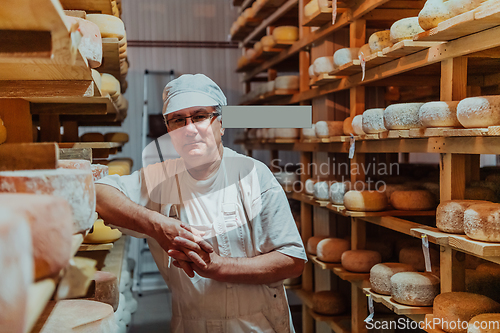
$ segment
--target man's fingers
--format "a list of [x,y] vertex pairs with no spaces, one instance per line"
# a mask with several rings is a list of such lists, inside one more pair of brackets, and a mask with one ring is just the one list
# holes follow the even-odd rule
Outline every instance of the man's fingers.
[[203,231],[201,231],[195,228],[193,228],[183,223],[181,223],[181,227],[186,230],[192,233],[193,234],[201,237],[205,235],[205,232]]
[[174,238],[173,243],[175,245],[179,247],[180,247],[195,251],[201,251],[202,249],[194,240],[190,240],[183,237],[178,236]]
[[189,277],[192,278],[194,277],[194,272],[189,263],[186,262],[182,260],[178,261],[178,262],[180,266]]
[[192,262],[196,265],[201,268],[205,268],[207,267],[207,263],[210,262],[210,258],[207,254],[206,259],[203,259],[197,252],[193,251],[185,251],[185,253]]
[[191,259],[186,256],[186,254],[180,251],[176,250],[169,250],[168,253],[168,255],[176,260],[189,261],[191,261]]
[[211,253],[213,252],[213,248],[211,244],[206,241],[202,239],[202,240],[199,241],[198,244],[201,248],[203,250],[207,252],[207,253]]

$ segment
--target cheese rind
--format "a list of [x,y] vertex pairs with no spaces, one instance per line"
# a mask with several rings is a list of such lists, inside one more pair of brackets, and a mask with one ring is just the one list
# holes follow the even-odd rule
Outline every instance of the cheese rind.
[[358,55],[358,59],[366,59],[372,52],[369,44],[366,44],[359,48]]
[[312,124],[311,128],[302,128],[302,136],[305,138],[316,138],[316,131],[315,124]]
[[440,281],[438,277],[430,273],[406,272],[395,273],[390,279],[391,285],[391,293],[392,297],[396,302],[407,305],[418,306],[432,306],[434,299],[440,292]]
[[123,39],[125,36],[125,28],[122,20],[118,18],[111,15],[101,14],[87,14],[86,19],[96,24],[98,27],[103,38],[114,38]]
[[367,134],[363,131],[362,122],[362,115],[357,115],[353,118],[352,123],[352,127],[356,135],[363,135]]
[[317,181],[314,179],[307,179],[305,183],[304,188],[305,193],[310,194],[308,195],[313,195],[314,193],[314,185]]
[[275,43],[274,37],[269,35],[265,35],[267,36],[263,36],[260,41],[262,43],[262,47],[272,47]]
[[346,302],[343,298],[338,292],[330,291],[321,291],[314,293],[312,298],[313,306],[313,311],[321,314],[328,315],[335,315],[340,314],[346,311]]
[[418,17],[409,17],[397,21],[391,26],[390,31],[390,42],[395,43],[407,39],[413,40],[413,36],[424,31],[420,26]]
[[298,27],[292,26],[279,26],[274,29],[272,35],[275,41],[296,41],[298,38]]
[[280,76],[275,79],[274,82],[275,89],[280,89],[295,90],[299,89],[299,76],[293,75],[289,75],[285,76]]
[[95,293],[94,300],[108,304],[113,307],[113,311],[117,310],[119,302],[119,289],[117,277],[113,274],[108,272],[98,271],[94,274],[95,288]]
[[465,233],[464,228],[464,214],[467,209],[472,205],[482,203],[487,203],[486,201],[474,200],[450,200],[440,203],[436,212],[436,225],[438,229],[444,232],[463,234]]
[[477,186],[478,187],[466,187],[464,195],[464,199],[468,200],[489,201],[493,202],[497,200],[497,198],[495,192],[489,188],[485,187],[481,187]]
[[314,189],[313,194],[315,199],[322,200],[328,200],[329,198],[329,192],[330,182],[328,181],[319,181],[314,184]]
[[274,130],[274,134],[273,132],[275,138],[294,139],[298,138],[300,135],[300,130],[297,128],[278,128],[274,129],[271,130]]
[[364,111],[362,119],[362,128],[365,133],[369,134],[373,134],[380,133],[388,131],[387,130],[384,123],[384,110],[386,109],[380,108],[376,108],[374,109],[368,109]]
[[86,160],[78,159],[69,159],[67,160],[58,160],[58,168],[72,169],[76,169],[83,170],[91,171],[91,165],[90,161]]
[[91,167],[91,169],[93,174],[93,178],[94,182],[108,176],[109,172],[109,169],[107,165],[96,164],[92,164]]
[[350,250],[350,243],[347,239],[333,238],[325,238],[318,243],[316,248],[317,254],[318,259],[325,262],[341,262],[342,253],[346,251]]
[[404,103],[400,104],[396,104],[390,105],[384,110],[384,123],[385,127],[389,130],[402,130],[414,128],[418,128],[422,126],[419,116],[419,109],[425,103]]
[[419,117],[420,121],[424,127],[462,127],[457,117],[457,108],[458,102],[456,101],[447,102],[443,101],[438,101],[436,102],[429,102],[422,105],[419,111]]
[[418,15],[419,24],[424,30],[428,30],[437,27],[439,23],[448,19],[476,8],[486,0],[466,0],[468,1],[460,0],[427,0],[423,8]]
[[312,236],[307,240],[307,244],[306,249],[307,247],[307,252],[313,255],[316,255],[317,253],[317,246],[320,241],[328,237],[326,236]]
[[80,136],[80,141],[83,142],[104,142],[104,136],[102,133],[98,133],[90,132],[89,133],[85,133]]
[[347,210],[356,211],[381,211],[387,208],[387,198],[383,192],[373,191],[363,190],[365,191],[358,191],[352,190],[347,192],[344,196],[344,204]]
[[465,98],[458,103],[457,110],[457,117],[460,124],[466,128],[488,127],[489,126],[500,125],[500,96],[486,96]]
[[419,211],[430,210],[435,208],[436,204],[434,195],[430,192],[426,190],[406,190],[402,191],[394,191],[391,195],[390,202],[393,207],[398,210],[415,211]]
[[351,62],[356,59],[357,59],[359,50],[359,48],[344,48],[337,50],[334,54],[333,59],[334,65],[339,67],[343,65]]
[[381,51],[385,48],[393,45],[393,44],[390,39],[390,31],[388,30],[382,30],[384,31],[379,31],[372,34],[369,38],[368,43],[370,48],[372,52],[376,52]]
[[500,242],[500,204],[494,203],[486,203],[482,204],[470,205],[464,212],[464,231],[467,236],[475,240],[490,242]]
[[344,252],[341,257],[341,262],[343,267],[347,270],[352,272],[361,273],[366,273],[370,272],[371,268],[375,265],[381,262],[381,256],[379,252],[368,250],[350,250]]
[[343,133],[343,121],[318,121],[315,125],[315,129],[316,137],[323,138],[327,138],[333,136],[341,136]]
[[379,263],[370,268],[370,279],[371,289],[376,292],[380,294],[387,295],[391,295],[391,283],[390,279],[394,274],[402,272],[414,272],[415,270],[411,265],[399,263]]
[[337,182],[333,183],[330,187],[329,195],[330,201],[334,204],[339,205],[343,205],[344,203],[344,194],[351,190],[351,183],[350,181],[346,181],[344,182]]
[[116,96],[116,95],[121,93],[120,83],[113,75],[105,73],[101,73],[101,91],[104,97],[105,96]]
[[325,73],[327,74],[333,71],[335,68],[333,61],[333,58],[330,56],[326,56],[324,57],[320,57],[315,59],[313,63],[313,72],[315,76]]

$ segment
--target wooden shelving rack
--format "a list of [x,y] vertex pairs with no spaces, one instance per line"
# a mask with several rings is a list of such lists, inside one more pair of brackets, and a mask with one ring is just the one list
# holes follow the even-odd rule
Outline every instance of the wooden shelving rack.
[[[500,65],[497,54],[500,47],[500,4],[481,7],[443,22],[436,28],[418,35],[414,39],[400,42],[366,58],[364,78],[359,64],[349,63],[343,70],[309,79],[308,67],[316,57],[333,55],[334,50],[344,47],[359,47],[367,42],[367,29],[386,30],[398,19],[417,15],[426,1],[364,0],[346,8],[338,12],[335,22],[328,21],[313,30],[307,25],[314,25],[314,18],[304,18],[303,9],[307,0],[298,0],[298,7],[300,39],[241,75],[246,92],[250,92],[250,84],[265,72],[272,81],[280,64],[298,55],[296,66],[300,75],[300,91],[291,96],[273,100],[248,100],[243,104],[288,104],[313,105],[313,123],[320,120],[340,120],[363,113],[365,109],[386,106],[373,101],[375,87],[432,85],[440,88],[440,101],[457,101],[467,97],[467,85],[482,87],[484,95],[500,94],[496,88],[500,83],[500,76],[490,68]],[[350,161],[347,156],[350,146],[349,137],[335,137],[313,140],[302,138],[298,141],[280,142],[276,140],[248,140],[240,142],[250,155],[255,150],[269,150],[272,159],[277,158],[279,150],[300,152],[300,165],[328,162],[328,156],[352,164],[366,162],[368,157],[374,155],[383,160],[397,162],[399,153],[440,153],[440,200],[463,199],[466,182],[479,180],[480,154],[500,154],[499,127],[467,130],[433,129],[418,129],[355,137],[355,155]],[[420,239],[422,235],[441,248],[440,257],[441,292],[465,290],[465,264],[457,258],[464,252],[500,265],[500,245],[472,240],[463,235],[446,234],[436,229],[432,217],[436,212],[412,212],[388,211],[372,213],[347,212],[344,207],[317,200],[300,192],[286,192],[287,198],[300,201],[301,210],[301,233],[304,244],[318,229],[324,234],[350,233],[352,249],[361,249],[365,247],[368,224]],[[311,255],[302,276],[302,288],[293,290],[303,302],[303,332],[367,332],[363,321],[367,315],[367,293],[396,314],[404,315],[415,321],[432,322],[432,307],[406,307],[396,303],[390,297],[372,293],[365,277],[348,272],[339,264],[322,262]],[[340,325],[336,317],[320,316],[312,311],[311,295],[313,291],[335,286],[334,279],[342,279],[351,282],[351,311],[347,319],[350,325]],[[302,183],[316,175],[309,169],[300,178]],[[364,180],[365,174],[347,174],[351,181]],[[317,320],[327,322],[329,329],[315,324]],[[428,332],[443,332],[437,329],[424,329]]]

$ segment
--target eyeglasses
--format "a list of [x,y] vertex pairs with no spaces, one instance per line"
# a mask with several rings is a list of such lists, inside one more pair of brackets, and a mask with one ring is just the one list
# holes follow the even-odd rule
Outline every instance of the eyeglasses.
[[167,125],[171,130],[175,130],[180,128],[186,126],[187,120],[187,118],[191,118],[192,122],[195,124],[201,124],[201,123],[211,119],[220,115],[220,114],[215,112],[213,113],[198,113],[194,115],[186,117],[177,117],[167,120],[166,121]]

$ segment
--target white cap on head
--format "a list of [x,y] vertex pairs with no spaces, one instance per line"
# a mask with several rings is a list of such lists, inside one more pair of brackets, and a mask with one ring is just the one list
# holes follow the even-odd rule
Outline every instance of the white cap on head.
[[202,74],[185,74],[168,83],[165,87],[163,93],[163,109],[162,114],[164,115],[184,109],[197,106],[206,106],[227,105],[226,97],[218,85],[208,77]]

